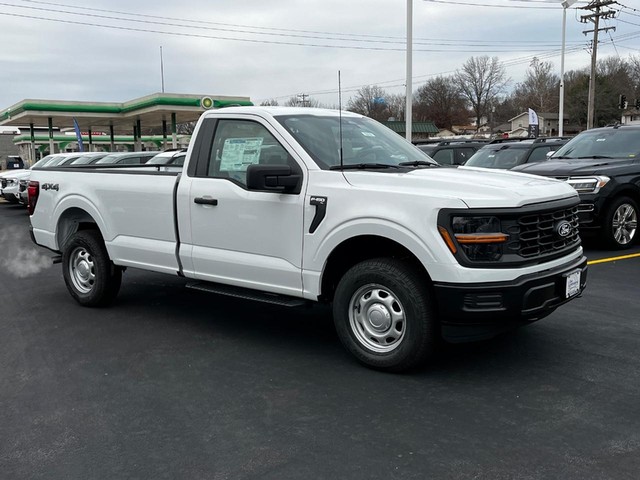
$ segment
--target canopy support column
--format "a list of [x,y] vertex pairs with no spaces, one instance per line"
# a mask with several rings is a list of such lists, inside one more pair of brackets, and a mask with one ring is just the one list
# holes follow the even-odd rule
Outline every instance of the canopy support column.
[[136,123],[136,127],[138,134],[138,140],[137,151],[141,151],[143,150],[142,145],[142,141],[141,124],[141,120],[139,119],[137,119]]
[[177,147],[177,129],[176,114],[174,111],[171,115],[171,120],[172,140],[172,148],[176,149]]
[[163,150],[166,150],[167,148],[167,121],[164,119],[163,118],[162,125],[163,145]]
[[35,162],[36,155],[35,146],[35,137],[34,124],[30,122],[30,137],[29,164],[30,166],[34,164]]
[[52,117],[48,117],[48,124],[49,144],[49,154],[53,154],[56,153],[55,150],[55,145],[53,137],[53,122]]
[[115,152],[115,144],[114,133],[114,129],[113,125],[110,125],[110,150],[112,153]]

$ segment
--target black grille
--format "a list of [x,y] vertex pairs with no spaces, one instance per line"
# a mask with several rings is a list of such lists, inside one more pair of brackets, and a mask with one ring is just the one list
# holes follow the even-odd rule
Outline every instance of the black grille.
[[3,178],[4,179],[0,179],[0,183],[2,187],[2,188],[6,188],[7,184],[7,180]]
[[[575,206],[546,212],[535,213],[519,216],[516,221],[507,227],[507,233],[511,236],[506,247],[509,252],[517,254],[524,258],[530,258],[544,256],[558,252],[580,244],[579,232],[578,207]],[[571,227],[569,234],[563,237],[557,232],[559,224],[564,221],[568,222]]]

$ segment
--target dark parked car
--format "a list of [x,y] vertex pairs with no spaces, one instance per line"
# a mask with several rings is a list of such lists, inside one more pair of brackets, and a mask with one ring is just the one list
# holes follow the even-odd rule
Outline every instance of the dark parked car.
[[522,165],[514,170],[523,172],[547,176],[567,181],[579,192],[581,202],[578,208],[581,234],[595,234],[603,244],[616,249],[623,249],[632,246],[638,239],[637,228],[640,200],[640,125],[634,126],[616,126],[594,129],[583,132],[570,141],[556,152],[549,161],[531,165]]
[[569,139],[564,137],[543,137],[534,139],[505,139],[495,140],[479,149],[464,165],[469,166],[497,169],[511,169],[519,165],[544,161],[548,159],[548,154],[557,150],[562,146],[567,143]]
[[426,153],[438,163],[441,165],[462,165],[480,148],[487,145],[488,141],[478,140],[444,140],[444,141],[420,143],[416,145],[419,149]]
[[24,163],[23,159],[19,156],[9,155],[6,160],[6,168],[7,170],[11,170],[24,169]]

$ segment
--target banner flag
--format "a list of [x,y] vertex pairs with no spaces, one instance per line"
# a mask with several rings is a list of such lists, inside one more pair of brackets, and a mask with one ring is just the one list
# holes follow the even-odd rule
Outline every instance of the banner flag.
[[533,109],[529,108],[528,111],[529,120],[528,133],[528,138],[537,138],[539,135],[539,121],[537,113]]
[[84,152],[84,148],[82,138],[81,132],[78,124],[75,118],[73,118],[74,127],[76,135],[78,146],[80,152]]

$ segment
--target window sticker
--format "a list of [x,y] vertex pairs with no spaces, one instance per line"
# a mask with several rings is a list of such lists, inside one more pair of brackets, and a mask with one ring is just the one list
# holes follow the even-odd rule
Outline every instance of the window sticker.
[[363,136],[370,137],[375,137],[375,134],[371,132],[364,131],[362,132],[361,132]]
[[596,142],[605,142],[606,140],[606,138],[600,138],[596,139]]
[[261,137],[254,137],[250,138],[230,138],[225,140],[221,157],[220,171],[245,171],[249,165],[260,163],[259,162],[261,147],[264,139]]

